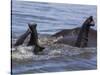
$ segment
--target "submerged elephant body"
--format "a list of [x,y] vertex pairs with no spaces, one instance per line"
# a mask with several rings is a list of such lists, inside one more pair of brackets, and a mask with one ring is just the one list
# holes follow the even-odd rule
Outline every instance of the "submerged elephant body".
[[[56,37],[57,38],[62,36],[63,38],[60,39],[55,42],[56,43],[60,43],[67,44],[73,46],[75,46],[76,41],[78,37],[78,35],[80,31],[81,28],[76,28],[72,29],[66,29],[59,32],[53,35],[52,36],[52,37]],[[88,40],[87,47],[96,47],[97,45],[97,31],[93,29],[90,29],[88,36]]]

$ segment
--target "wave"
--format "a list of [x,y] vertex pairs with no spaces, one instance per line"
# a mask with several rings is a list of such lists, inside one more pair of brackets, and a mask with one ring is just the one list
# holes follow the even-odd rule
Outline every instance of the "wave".
[[[34,47],[35,46],[27,46],[24,44],[25,45],[21,45],[17,47],[12,47],[12,60],[17,61],[22,61],[37,60],[47,60],[53,58],[65,56],[65,57],[69,56],[73,56],[82,54],[87,53],[96,53],[96,47],[92,47],[82,48],[73,47],[65,44],[55,43],[54,43],[57,39],[53,37],[44,37],[46,38],[42,37],[44,38],[39,38],[39,41],[40,45],[44,46],[45,47],[44,51],[39,54],[40,55],[36,55],[33,53]],[[15,41],[14,39],[13,41]]]
[[28,17],[36,18],[44,20],[49,20],[58,21],[53,17],[49,17],[45,16],[45,17],[42,15],[38,15],[40,16],[36,15],[25,14],[17,13],[12,14],[14,13],[11,14],[14,15],[21,17],[20,16],[25,17],[29,16]]

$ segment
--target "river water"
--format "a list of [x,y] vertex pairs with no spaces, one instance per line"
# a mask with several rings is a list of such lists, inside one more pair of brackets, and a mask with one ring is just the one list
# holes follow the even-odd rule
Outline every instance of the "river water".
[[[18,37],[24,32],[26,31],[28,27],[28,23],[32,22],[37,23],[37,29],[39,34],[47,34],[51,35],[61,30],[65,29],[69,29],[77,27],[80,27],[86,18],[92,15],[95,21],[95,23],[96,25],[92,28],[96,30],[97,29],[97,25],[96,6],[90,5],[83,5],[67,4],[49,3],[37,2],[19,1],[12,0],[12,40],[17,38]],[[61,47],[60,46],[59,48],[59,44],[50,44],[50,46],[47,45],[45,51],[45,53],[41,55],[36,55],[32,54],[31,50],[31,47],[27,47],[27,48],[22,46],[17,48],[17,51],[13,48],[15,51],[12,55],[13,60],[12,63],[12,73],[16,74],[16,73],[20,74],[21,73],[35,73],[54,72],[66,71],[83,70],[87,70],[96,69],[97,64],[96,57],[96,47],[86,48],[77,48],[66,45],[60,45]],[[42,41],[44,40],[45,41],[43,38]],[[29,62],[27,61],[28,59],[29,61]],[[24,61],[26,62],[21,62]],[[41,42],[41,39],[40,40]],[[28,50],[30,51],[27,51]]]

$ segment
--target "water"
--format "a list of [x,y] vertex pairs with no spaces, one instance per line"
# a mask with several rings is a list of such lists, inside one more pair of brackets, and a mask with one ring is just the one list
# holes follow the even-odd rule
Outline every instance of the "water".
[[[13,1],[12,6],[12,32],[17,34],[20,34],[24,32],[24,30],[25,32],[28,26],[26,25],[31,22],[37,23],[38,27],[37,25],[38,33],[45,34],[53,34],[63,29],[69,29],[81,26],[85,19],[90,16],[92,15],[94,18],[96,24],[97,19],[96,14],[96,6],[84,5],[79,5],[67,4],[63,4],[47,3],[43,3],[33,2],[17,1]],[[96,27],[93,27],[95,30],[97,26],[94,26]]]
[[[84,5],[63,4],[47,3],[35,2],[15,1],[13,0],[12,5],[12,39],[14,43],[16,39],[15,37],[19,37],[22,33],[26,31],[28,27],[28,23],[32,22],[37,23],[37,29],[39,34],[47,34],[51,35],[61,30],[65,29],[69,29],[77,27],[80,27],[86,18],[92,15],[94,18],[95,23],[96,25],[92,28],[96,29],[97,25],[96,6]],[[13,52],[12,57],[12,72],[15,73],[36,73],[53,72],[68,71],[83,70],[87,70],[96,69],[97,64],[95,63],[97,62],[96,57],[96,52],[97,48],[96,47],[86,48],[78,48],[63,44],[53,44],[53,40],[56,40],[56,38],[49,38],[44,36],[44,37],[39,38],[40,44],[44,46],[45,48],[43,54],[38,55],[34,55],[32,52],[32,47],[27,47],[23,45],[15,48],[12,48]]]

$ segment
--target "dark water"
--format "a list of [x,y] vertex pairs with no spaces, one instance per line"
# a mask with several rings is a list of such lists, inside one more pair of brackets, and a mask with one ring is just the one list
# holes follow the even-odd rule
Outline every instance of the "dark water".
[[[96,6],[84,5],[63,4],[47,3],[30,2],[20,1],[19,1],[13,1],[12,4],[12,39],[16,39],[14,38],[17,37],[25,31],[27,30],[27,24],[31,22],[37,23],[37,25],[38,33],[43,34],[53,34],[61,30],[65,29],[69,29],[81,26],[85,19],[90,16],[92,15],[94,18],[96,24],[97,19],[96,14]],[[85,51],[82,52],[79,51],[84,50],[84,49],[79,49],[81,50],[77,51],[77,48],[71,48],[71,47],[66,45],[66,47],[58,48],[54,48],[54,50],[51,48],[47,48],[47,55],[32,55],[32,59],[33,58],[30,62],[24,62],[20,63],[20,61],[21,60],[11,62],[13,63],[12,72],[15,73],[36,73],[53,72],[68,71],[83,70],[87,70],[96,69],[96,48],[91,48],[87,49],[91,52],[87,53],[88,51],[85,49]],[[14,58],[16,58],[20,59],[24,56],[24,52],[27,54],[25,58],[30,58],[31,53],[29,50],[28,55],[24,48],[20,47],[22,48],[19,48],[19,53],[17,50],[15,53],[13,57]],[[92,28],[96,29],[97,25],[94,27]],[[21,49],[22,51],[22,56],[21,53]],[[73,52],[73,49],[74,50],[76,51]],[[23,59],[22,61],[24,61],[24,57]],[[85,55],[84,53],[86,51]],[[26,50],[28,50],[27,48]],[[72,50],[72,53],[71,51]],[[29,54],[29,57],[28,56]]]

